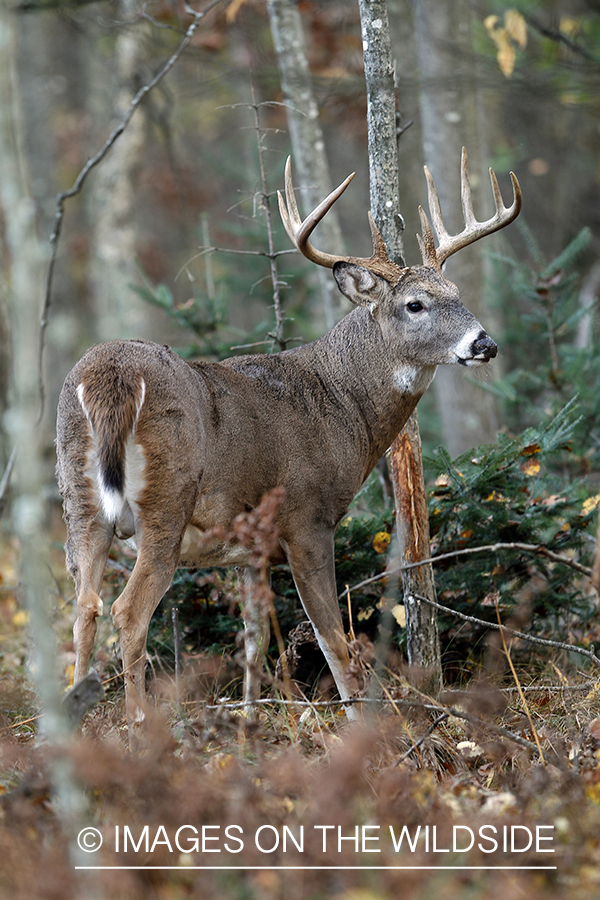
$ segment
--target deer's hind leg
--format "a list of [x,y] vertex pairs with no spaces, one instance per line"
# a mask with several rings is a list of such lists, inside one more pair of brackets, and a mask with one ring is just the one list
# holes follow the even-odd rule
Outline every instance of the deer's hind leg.
[[153,614],[170,584],[179,561],[179,552],[186,521],[182,518],[178,528],[177,522],[167,535],[161,531],[143,530],[136,563],[125,588],[113,604],[111,612],[114,623],[119,632],[125,681],[126,708],[130,745],[133,739],[133,729],[145,719],[145,664],[148,627]]
[[68,567],[75,580],[77,600],[77,616],[73,630],[76,655],[74,678],[75,685],[88,673],[97,629],[96,618],[102,614],[103,608],[100,592],[103,576],[113,536],[113,529],[111,525],[94,518],[88,525],[84,532],[75,536],[69,535],[67,539],[67,557]]

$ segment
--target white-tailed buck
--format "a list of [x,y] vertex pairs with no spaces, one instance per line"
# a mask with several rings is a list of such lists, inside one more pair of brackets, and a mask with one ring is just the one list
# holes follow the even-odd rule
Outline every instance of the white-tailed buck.
[[[494,173],[489,171],[497,210],[489,221],[478,223],[472,209],[466,155],[463,150],[461,181],[465,229],[457,236],[449,236],[443,224],[437,192],[426,168],[429,206],[438,246],[422,208],[420,244],[424,265],[402,268],[390,260],[370,214],[374,251],[370,259],[341,258],[318,251],[308,242],[311,232],[349,183],[351,176],[303,221],[299,217],[287,160],[284,201],[279,194],[281,215],[292,242],[309,260],[332,269],[340,291],[356,306],[334,328],[313,343],[271,355],[238,356],[221,362],[186,362],[165,346],[139,341],[116,341],[91,348],[68,374],[58,403],[57,470],[67,529],[66,557],[77,591],[75,682],[85,676],[91,661],[104,570],[113,537],[132,539],[139,555],[126,587],[112,606],[112,617],[120,635],[125,678],[128,725],[143,720],[145,649],[149,622],[177,567],[249,566],[249,550],[229,542],[202,540],[209,528],[228,527],[239,513],[256,508],[264,494],[277,487],[284,490],[278,514],[279,542],[270,562],[289,563],[299,594],[343,700],[351,696],[344,678],[349,659],[337,597],[334,567],[334,533],[354,496],[407,420],[441,363],[476,367],[496,356],[497,346],[459,299],[459,291],[442,274],[442,264],[453,252],[513,222],[521,208],[521,194],[516,177],[511,173],[514,196],[510,208],[504,205]],[[249,640],[247,649],[253,657],[247,673],[260,658],[260,641]],[[247,680],[246,700],[255,699],[259,682]]]

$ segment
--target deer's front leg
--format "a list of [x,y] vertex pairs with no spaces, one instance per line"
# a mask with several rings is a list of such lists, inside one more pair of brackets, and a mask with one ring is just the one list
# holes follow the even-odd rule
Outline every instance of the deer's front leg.
[[[304,541],[296,539],[283,544],[297,589],[304,608],[313,626],[317,640],[331,671],[342,701],[350,699],[352,693],[347,684],[346,673],[349,663],[349,654],[339,606],[335,579],[334,534],[328,531],[320,533],[316,530],[311,532],[310,537]],[[359,719],[358,709],[350,704],[344,708],[349,719]]]

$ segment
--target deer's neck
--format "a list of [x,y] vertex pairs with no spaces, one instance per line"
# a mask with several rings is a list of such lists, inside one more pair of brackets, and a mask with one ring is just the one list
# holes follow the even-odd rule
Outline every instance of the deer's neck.
[[434,377],[436,366],[424,366],[402,360],[385,341],[379,325],[365,308],[357,308],[342,319],[333,329],[320,339],[298,351],[312,355],[311,364],[327,382],[339,401],[346,407],[348,415],[363,421],[368,445],[366,467],[370,470],[390,445],[408,419],[420,398]]

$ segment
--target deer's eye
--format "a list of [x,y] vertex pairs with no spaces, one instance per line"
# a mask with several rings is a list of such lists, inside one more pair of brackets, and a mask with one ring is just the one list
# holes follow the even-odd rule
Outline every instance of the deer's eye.
[[407,304],[407,309],[412,313],[416,313],[424,309],[423,304],[419,301],[413,301]]

